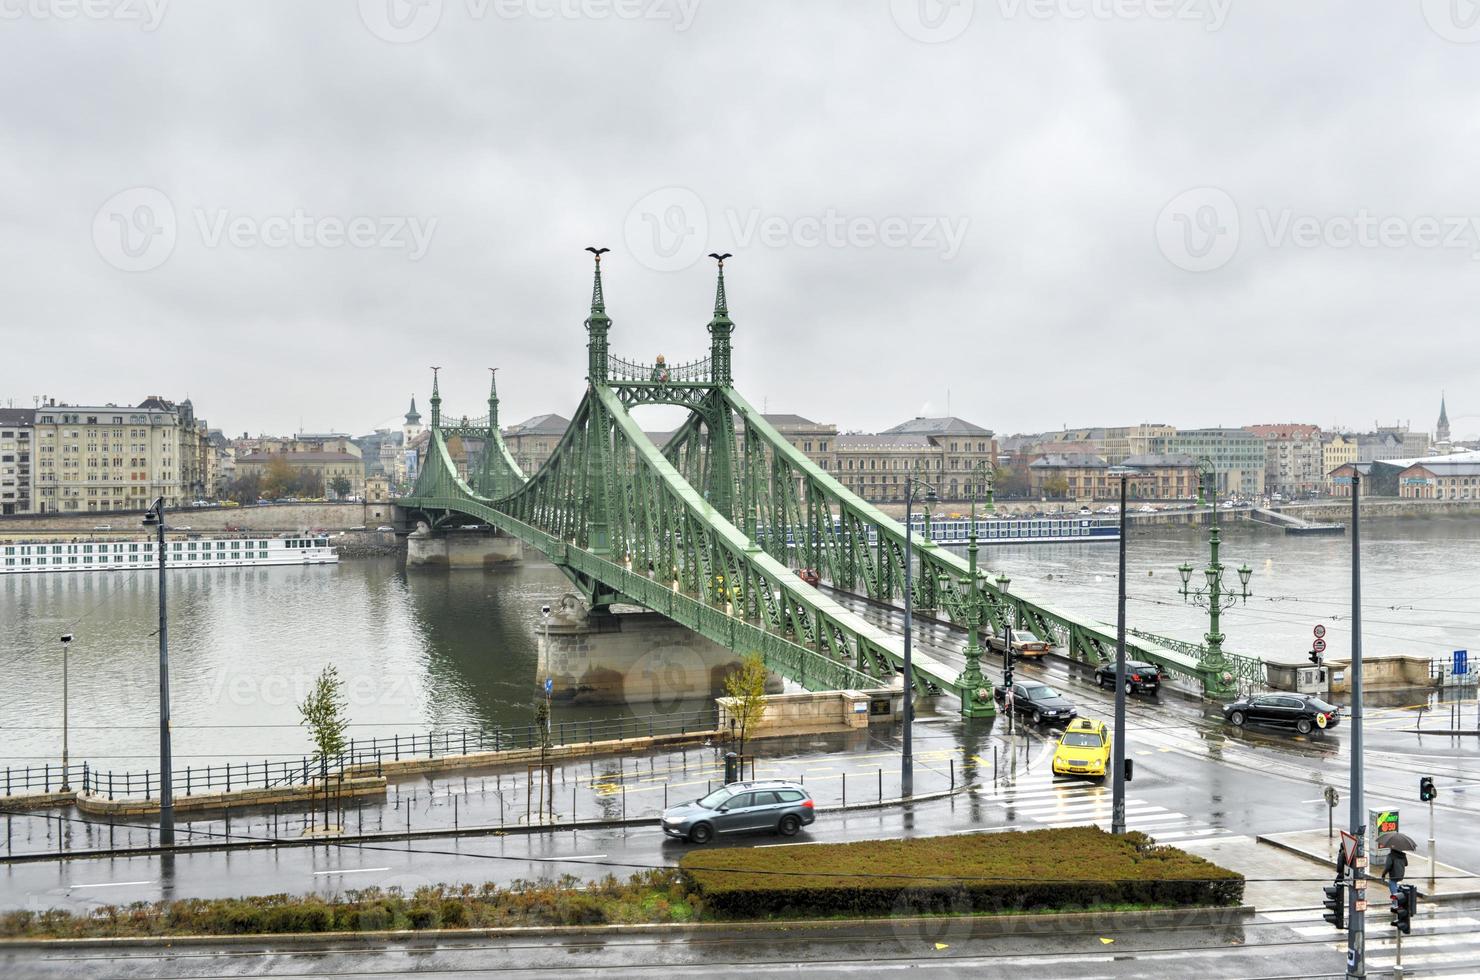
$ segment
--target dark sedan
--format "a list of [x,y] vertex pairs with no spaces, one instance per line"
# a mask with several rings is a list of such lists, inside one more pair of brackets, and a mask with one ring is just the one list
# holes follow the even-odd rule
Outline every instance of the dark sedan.
[[[1127,660],[1126,665],[1126,693],[1138,692],[1152,694],[1158,691],[1161,678],[1160,670],[1155,664]],[[1116,665],[1114,661],[1104,661],[1096,667],[1096,681],[1101,688],[1114,687],[1116,680]]]
[[1285,693],[1276,693],[1243,697],[1223,707],[1225,718],[1236,727],[1252,723],[1294,728],[1301,735],[1308,735],[1317,729],[1328,730],[1338,725],[1340,720],[1340,708],[1312,695]]
[[[1015,713],[1029,715],[1035,724],[1047,722],[1066,724],[1076,716],[1077,712],[1074,704],[1050,686],[1035,682],[1020,682],[1012,684],[1012,708]],[[1007,704],[1008,688],[999,685],[993,693],[998,703]]]

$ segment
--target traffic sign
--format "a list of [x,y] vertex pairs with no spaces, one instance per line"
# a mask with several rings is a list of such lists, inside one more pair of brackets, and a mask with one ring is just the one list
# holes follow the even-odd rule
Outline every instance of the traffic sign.
[[549,678],[547,677],[545,681],[544,688],[547,695],[551,693],[553,689],[553,678]]
[[1464,675],[1468,673],[1467,660],[1467,650],[1455,650],[1453,653],[1453,660],[1452,673],[1456,675]]
[[1318,639],[1323,638],[1326,634],[1326,627],[1322,624],[1317,624],[1313,630],[1314,636]]
[[1326,648],[1326,643],[1324,639],[1318,636],[1313,640],[1312,647],[1313,651],[1318,654],[1323,653]]

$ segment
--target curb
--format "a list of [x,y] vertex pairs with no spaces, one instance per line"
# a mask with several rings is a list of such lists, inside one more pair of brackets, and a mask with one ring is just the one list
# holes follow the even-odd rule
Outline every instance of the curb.
[[0,950],[116,948],[172,946],[240,946],[256,944],[314,946],[351,940],[398,941],[425,939],[434,943],[458,938],[605,937],[646,933],[677,934],[873,928],[888,922],[892,928],[919,926],[930,928],[944,923],[967,922],[989,935],[1075,931],[1103,931],[1106,926],[1156,928],[1172,917],[1181,925],[1218,926],[1258,914],[1254,906],[1232,906],[1101,912],[1043,913],[853,919],[751,920],[729,922],[624,924],[591,926],[545,926],[306,933],[268,933],[253,935],[200,935],[42,939],[0,939]]
[[[537,824],[519,824],[499,826],[472,826],[465,828],[441,828],[410,832],[398,831],[330,837],[294,838],[249,838],[238,841],[179,845],[172,848],[158,847],[99,849],[14,855],[0,860],[0,867],[17,864],[161,855],[167,853],[178,855],[225,851],[386,843],[482,836],[523,835],[632,827],[656,826],[661,817],[655,816]],[[931,802],[982,789],[981,783],[935,793],[823,808],[822,813],[846,813]]]
[[[1314,864],[1329,868],[1330,862],[1318,859],[1290,844],[1262,835],[1255,835],[1256,842],[1270,846],[1297,856]],[[1473,890],[1440,894],[1425,893],[1420,889],[1421,898],[1429,902],[1439,904],[1480,899],[1480,890]],[[1425,877],[1419,875],[1406,880],[1411,882],[1426,881]],[[1379,881],[1383,879],[1368,875],[1368,881]]]

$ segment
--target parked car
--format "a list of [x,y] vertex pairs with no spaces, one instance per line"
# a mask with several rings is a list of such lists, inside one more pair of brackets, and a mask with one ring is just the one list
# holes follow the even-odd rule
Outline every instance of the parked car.
[[1096,719],[1078,718],[1071,722],[1059,740],[1052,762],[1052,772],[1056,775],[1083,775],[1103,779],[1109,769],[1112,750],[1112,737],[1105,723]]
[[1292,728],[1306,736],[1317,729],[1327,730],[1336,726],[1340,723],[1340,708],[1313,695],[1286,693],[1269,694],[1243,697],[1223,707],[1224,718],[1237,727],[1251,722]]
[[[1076,716],[1077,711],[1072,702],[1048,685],[1029,681],[1012,684],[1012,708],[1016,713],[1030,716],[1035,725],[1047,722],[1068,722]],[[1007,686],[999,686],[994,689],[994,697],[999,703],[1006,704]]]
[[[1157,665],[1145,662],[1126,660],[1126,693],[1140,692],[1150,694],[1156,693],[1159,689],[1161,673]],[[1101,688],[1114,687],[1116,679],[1116,664],[1112,659],[1100,663],[1095,670],[1096,682]]]
[[1103,515],[1112,515],[1117,514],[1119,509],[1117,505],[1107,505],[1107,506],[1100,508],[1098,512]]
[[105,524],[97,525],[93,527],[93,531],[111,531],[112,529],[111,525]]
[[1139,513],[1147,514],[1159,512],[1155,506],[1148,504],[1143,504],[1137,509]]
[[394,526],[385,525],[381,525],[376,527],[376,532],[390,532],[395,530]]
[[1092,514],[1092,510],[1088,506],[1083,506],[1078,511],[1079,515],[1084,516],[1088,516]]
[[736,781],[716,790],[701,799],[667,808],[662,812],[661,825],[665,835],[699,844],[708,843],[715,835],[755,831],[771,831],[790,837],[815,820],[814,802],[804,787],[792,782],[778,780]]
[[[1012,645],[1015,657],[1037,659],[1052,651],[1054,644],[1050,641],[1039,639],[1027,631],[1014,631]],[[989,647],[999,653],[1003,651],[1004,644],[1002,638],[998,636],[991,636],[988,641]]]

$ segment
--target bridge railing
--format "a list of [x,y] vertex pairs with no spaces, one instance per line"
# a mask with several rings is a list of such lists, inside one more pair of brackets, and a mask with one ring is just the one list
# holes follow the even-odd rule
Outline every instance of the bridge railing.
[[[174,771],[171,787],[177,796],[314,784],[344,775],[380,774],[384,762],[421,758],[435,759],[550,746],[559,747],[627,739],[700,733],[716,729],[719,709],[712,704],[700,709],[611,719],[551,720],[547,734],[536,724],[469,727],[350,740],[344,752],[327,759],[306,755],[297,759],[185,767]],[[111,800],[157,798],[161,787],[157,770],[127,771],[102,770],[85,763],[68,767],[66,780],[59,765],[5,767],[1,788],[5,796],[60,792],[62,786]]]
[[641,363],[627,360],[615,355],[608,355],[608,380],[612,382],[671,383],[709,383],[712,378],[712,363],[709,356],[696,361],[675,365],[664,363]]

